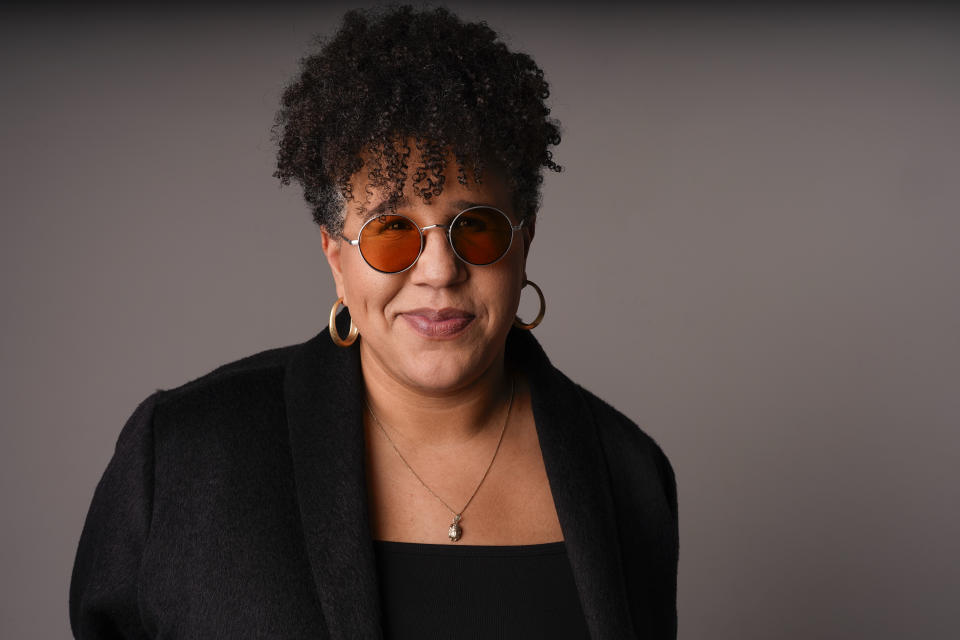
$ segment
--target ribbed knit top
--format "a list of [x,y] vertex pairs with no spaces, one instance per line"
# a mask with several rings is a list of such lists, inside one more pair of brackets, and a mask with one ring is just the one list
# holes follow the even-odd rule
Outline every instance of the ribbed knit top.
[[588,639],[589,635],[578,597],[564,542],[511,546],[487,546],[452,544],[425,544],[374,540],[385,636],[386,640],[481,639],[509,638],[573,640]]

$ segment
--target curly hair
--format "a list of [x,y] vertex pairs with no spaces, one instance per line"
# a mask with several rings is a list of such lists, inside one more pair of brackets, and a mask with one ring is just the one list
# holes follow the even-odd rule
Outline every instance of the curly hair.
[[[466,23],[443,7],[418,11],[407,5],[381,11],[351,10],[345,14],[341,28],[315,52],[302,58],[299,76],[285,88],[273,130],[278,148],[276,177],[285,185],[298,181],[317,224],[336,234],[342,229],[344,205],[353,198],[350,178],[366,166],[370,186],[384,190],[391,207],[398,201],[409,176],[413,193],[427,202],[442,192],[448,158],[455,159],[457,180],[466,185],[469,177],[480,183],[485,166],[495,166],[505,174],[518,216],[531,217],[538,210],[543,167],[560,172],[548,147],[560,143],[559,125],[544,102],[550,94],[542,71],[528,54],[510,51],[486,23]],[[411,141],[419,153],[413,163]]]

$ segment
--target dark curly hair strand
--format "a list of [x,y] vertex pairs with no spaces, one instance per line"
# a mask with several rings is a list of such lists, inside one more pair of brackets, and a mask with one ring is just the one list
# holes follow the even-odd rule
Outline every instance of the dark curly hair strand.
[[[451,154],[457,164],[457,181],[467,185],[468,176],[480,183],[485,166],[495,165],[505,173],[518,215],[526,217],[536,214],[543,168],[560,171],[548,147],[560,144],[559,125],[544,102],[550,93],[542,71],[528,54],[511,52],[486,23],[466,23],[444,8],[417,11],[407,5],[382,11],[352,10],[345,14],[340,30],[314,53],[301,59],[301,75],[284,90],[273,133],[279,145],[276,175],[285,186],[295,179],[301,185],[316,222],[331,232],[341,231],[345,201],[353,199],[350,178],[366,165],[371,186],[385,189],[392,204],[400,198],[408,176],[414,193],[426,201],[442,192],[447,161]],[[418,151],[416,167],[409,167],[411,140]]]

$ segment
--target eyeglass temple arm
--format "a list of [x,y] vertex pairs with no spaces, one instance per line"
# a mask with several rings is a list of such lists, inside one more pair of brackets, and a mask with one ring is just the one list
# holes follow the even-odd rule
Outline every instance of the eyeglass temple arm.
[[512,232],[516,232],[522,230],[522,229],[525,225],[527,221],[526,217],[525,219],[522,219],[520,223],[516,225],[510,225]]

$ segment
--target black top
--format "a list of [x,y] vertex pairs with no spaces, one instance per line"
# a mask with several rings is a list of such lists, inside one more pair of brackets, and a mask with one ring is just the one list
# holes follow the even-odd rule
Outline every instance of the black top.
[[424,544],[374,540],[383,616],[384,635],[388,640],[467,639],[519,638],[530,639],[585,639],[590,637],[577,593],[564,542],[514,546],[486,546],[451,544]]

